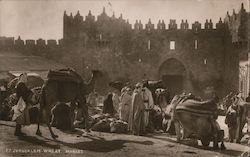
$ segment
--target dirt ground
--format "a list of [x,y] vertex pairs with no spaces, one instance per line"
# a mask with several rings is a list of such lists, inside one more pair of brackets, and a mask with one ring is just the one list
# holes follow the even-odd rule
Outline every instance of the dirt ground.
[[224,143],[228,150],[222,151],[218,150],[216,151],[212,149],[212,142],[209,148],[202,147],[200,141],[197,147],[190,144],[193,143],[187,141],[181,144],[176,142],[175,137],[164,133],[156,133],[145,136],[139,136],[120,134],[93,132],[85,136],[82,136],[83,130],[78,130],[74,133],[70,132],[63,132],[53,128],[54,131],[59,137],[56,141],[51,138],[47,128],[43,126],[41,128],[43,135],[39,136],[35,135],[36,125],[24,126],[23,131],[28,135],[23,137],[15,137],[13,134],[15,124],[12,122],[0,121],[0,157],[25,156],[39,157],[46,156],[46,157],[53,156],[51,157],[59,156],[64,157],[68,156],[72,157],[76,156],[87,157],[127,157],[158,157],[162,156],[167,157],[216,157],[239,156],[245,152],[250,151],[250,148],[246,145],[231,143]]

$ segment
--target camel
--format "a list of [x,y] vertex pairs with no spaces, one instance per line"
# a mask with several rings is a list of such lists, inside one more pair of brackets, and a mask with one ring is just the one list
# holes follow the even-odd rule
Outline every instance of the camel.
[[161,121],[159,121],[158,125],[160,125],[160,128],[165,132],[167,132],[171,134],[175,134],[175,131],[173,126],[173,122],[172,121],[172,126],[167,130],[168,125],[170,125],[171,121],[170,119],[171,117],[167,115],[168,111],[166,110],[170,109],[170,94],[168,90],[161,88],[157,88],[155,92],[156,93],[155,104],[158,105],[161,110],[161,115],[158,115],[162,117],[161,118],[159,117]]
[[[54,134],[54,133],[51,128],[50,122],[51,116],[51,111],[57,102],[61,102],[65,103],[70,102],[71,104],[71,111],[74,111],[74,107],[77,102],[80,108],[81,106],[85,112],[83,114],[85,119],[85,127],[86,131],[90,131],[88,129],[87,121],[88,117],[88,107],[86,104],[85,100],[85,96],[91,92],[94,88],[96,80],[102,76],[102,72],[95,70],[92,71],[92,76],[88,83],[84,83],[81,77],[75,71],[71,70],[68,71],[72,74],[73,72],[74,79],[78,80],[77,81],[67,80],[69,81],[61,80],[54,80],[49,78],[43,85],[41,90],[40,105],[40,120],[42,116],[45,119],[43,119],[47,125],[51,134],[52,138],[57,138],[58,136]],[[39,128],[39,123],[38,121],[36,134],[42,136],[41,132]],[[73,125],[73,117],[72,119],[72,127]]]
[[211,140],[212,142],[213,140],[213,146],[216,150],[218,147],[218,142],[221,142],[221,149],[224,150],[225,148],[223,141],[224,135],[224,131],[220,129],[219,125],[215,120],[213,117],[216,109],[216,105],[213,100],[205,101],[198,101],[191,98],[187,98],[186,96],[175,96],[172,101],[171,104],[171,119],[174,123],[177,137],[177,141],[180,142],[181,137],[180,128],[182,126],[183,130],[182,138],[185,138],[189,133],[189,135],[193,134],[195,135],[197,139],[201,140],[203,146],[208,146]]

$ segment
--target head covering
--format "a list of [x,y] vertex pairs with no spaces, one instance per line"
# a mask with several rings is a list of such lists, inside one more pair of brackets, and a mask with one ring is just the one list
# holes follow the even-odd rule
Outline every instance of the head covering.
[[237,96],[239,98],[243,97],[242,96],[242,93],[240,91]]
[[134,86],[137,87],[142,87],[143,86],[142,83],[138,83]]
[[147,89],[149,85],[148,80],[143,80],[143,87],[147,87]]
[[126,90],[128,92],[133,90],[129,87],[127,87]]
[[107,99],[112,99],[113,95],[110,91],[107,96]]
[[123,87],[121,90],[121,93],[124,93],[126,91],[127,87]]
[[19,76],[16,86],[16,88],[19,83],[24,83],[26,86],[28,81],[28,77],[27,73],[23,73]]

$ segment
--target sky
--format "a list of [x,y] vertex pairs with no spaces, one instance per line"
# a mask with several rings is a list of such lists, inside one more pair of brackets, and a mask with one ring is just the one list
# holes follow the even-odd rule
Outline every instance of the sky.
[[237,13],[241,7],[241,3],[244,3],[245,9],[249,10],[249,0],[0,0],[0,36],[15,37],[21,36],[22,39],[32,39],[36,40],[40,38],[45,39],[61,39],[63,36],[63,12],[66,11],[69,15],[71,11],[75,15],[79,9],[81,15],[85,17],[91,9],[93,15],[97,16],[101,14],[103,7],[106,7],[107,14],[111,16],[115,11],[115,16],[119,17],[122,12],[123,18],[128,20],[133,25],[136,19],[141,20],[143,24],[147,23],[149,18],[151,19],[152,23],[157,24],[159,19],[163,19],[167,25],[170,19],[176,19],[178,25],[182,19],[187,19],[190,25],[195,21],[201,22],[203,26],[206,19],[212,19],[214,24],[218,21],[220,17],[224,18],[228,10],[231,16],[234,8]]

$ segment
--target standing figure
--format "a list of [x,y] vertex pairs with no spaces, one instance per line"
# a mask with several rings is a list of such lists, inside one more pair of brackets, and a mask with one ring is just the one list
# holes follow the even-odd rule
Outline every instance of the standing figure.
[[246,98],[246,102],[250,102],[250,92],[249,92],[247,97]]
[[125,90],[124,88],[123,94],[122,92],[121,98],[119,113],[119,118],[124,121],[128,122],[129,118],[129,113],[131,105],[132,99],[132,95],[131,97],[132,91],[128,86]]
[[14,135],[16,136],[20,136],[25,135],[25,134],[21,132],[21,125],[28,125],[30,124],[30,120],[28,108],[29,102],[28,103],[28,98],[31,92],[27,87],[26,85],[27,81],[27,75],[28,74],[24,73],[20,75],[16,86],[16,94],[18,101],[16,105],[14,106],[13,107],[14,113],[12,119],[14,121],[16,121],[16,126]]
[[[247,104],[246,107],[246,117],[247,129],[247,133],[250,137],[250,104]],[[250,138],[248,138],[248,143],[250,146]]]
[[[247,104],[246,105],[245,110],[246,114],[245,112],[246,118],[247,128],[247,132],[249,135],[250,137],[250,93],[249,91],[248,96],[246,99]],[[250,139],[249,137],[248,144],[250,144]]]
[[235,137],[236,133],[237,125],[237,114],[236,109],[237,111],[237,106],[234,104],[233,104],[230,106],[229,107],[226,113],[225,124],[229,125],[228,126],[229,136],[229,140],[230,142],[234,142]]
[[148,86],[148,81],[145,81],[143,84],[142,94],[145,108],[146,109],[144,115],[144,123],[147,129],[147,130],[151,130],[152,126],[150,123],[151,123],[150,116],[150,109],[153,109],[154,105],[153,97],[151,92],[148,88],[149,84]]
[[242,131],[245,124],[245,115],[244,117],[245,111],[245,106],[246,102],[244,101],[242,97],[242,93],[238,93],[234,98],[235,100],[234,102],[237,107],[236,111],[237,115],[237,122],[236,137],[236,142],[239,143],[240,143],[242,136],[243,138],[243,133]]
[[88,96],[87,99],[87,103],[92,107],[96,107],[97,106],[97,102],[98,96],[97,92],[93,91],[95,92],[91,92]]
[[136,83],[136,88],[133,93],[132,97],[132,101],[130,113],[129,118],[128,127],[129,131],[130,131],[135,135],[142,135],[145,131],[144,116],[145,108],[143,99],[142,94],[142,84],[138,83],[137,85]]
[[120,101],[119,97],[120,93],[119,95],[120,90],[119,93],[117,90],[113,92],[112,99],[113,103],[114,111],[115,114],[119,112],[119,105]]
[[115,114],[114,105],[113,107],[112,95],[113,97],[112,93],[110,93],[106,96],[108,97],[104,100],[103,105],[103,112],[104,114],[107,113],[113,116]]

